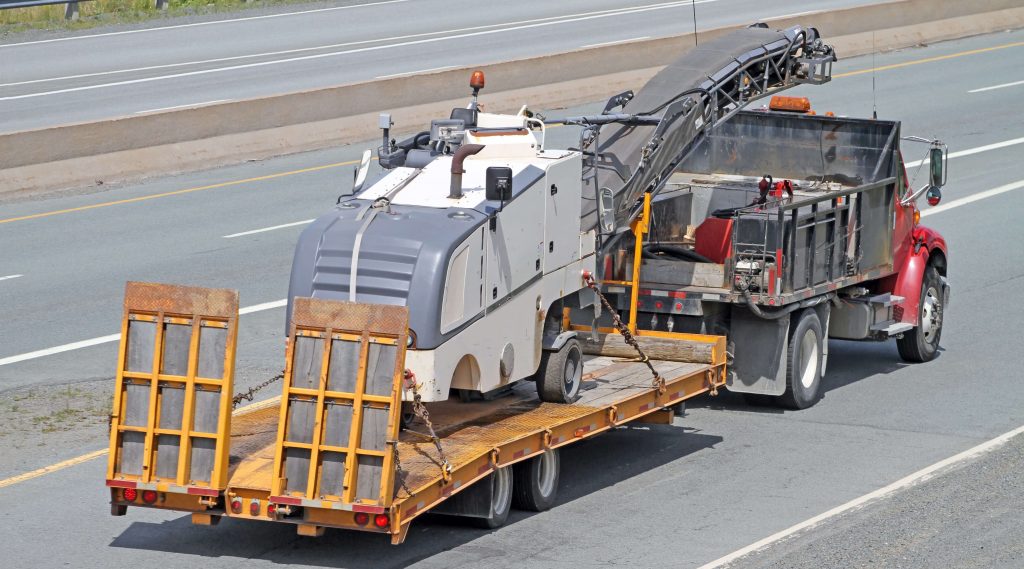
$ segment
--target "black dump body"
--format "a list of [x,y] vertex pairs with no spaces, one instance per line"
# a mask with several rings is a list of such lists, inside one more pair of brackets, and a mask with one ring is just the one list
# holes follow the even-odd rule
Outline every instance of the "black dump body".
[[[641,278],[650,288],[718,290],[721,301],[746,302],[747,295],[760,304],[778,306],[893,272],[894,209],[903,174],[899,151],[900,123],[770,111],[743,111],[712,129],[680,164],[672,180],[654,202],[651,243],[687,243],[709,258],[696,271],[719,270],[719,282],[671,281],[678,275],[691,274],[661,260],[664,270],[655,271],[658,261],[652,258],[644,261]],[[795,195],[769,196],[765,204],[751,205],[760,197],[758,182],[768,175],[776,182],[791,180]],[[689,226],[697,230],[688,243],[682,236]],[[621,261],[616,266],[619,278],[629,278]]]

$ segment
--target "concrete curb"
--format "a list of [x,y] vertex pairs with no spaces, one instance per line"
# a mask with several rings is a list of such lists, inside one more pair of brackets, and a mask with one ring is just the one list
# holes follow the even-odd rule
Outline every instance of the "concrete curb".
[[[398,127],[412,128],[465,103],[467,68],[435,73],[353,84],[193,108],[18,132],[0,135],[0,193],[7,194],[124,181],[151,175],[173,173],[338,145],[376,137],[376,113],[391,109]],[[550,108],[597,100],[640,84],[693,44],[693,34],[605,46],[484,66],[489,82],[483,100],[490,110],[513,110],[527,102],[535,108]],[[1024,9],[1017,0],[974,0],[970,3],[953,0],[894,0],[884,3],[767,21],[775,28],[812,24],[835,46],[841,58],[1024,26]],[[740,26],[701,31],[697,41],[706,41]],[[424,101],[423,93],[431,93],[433,101]]]

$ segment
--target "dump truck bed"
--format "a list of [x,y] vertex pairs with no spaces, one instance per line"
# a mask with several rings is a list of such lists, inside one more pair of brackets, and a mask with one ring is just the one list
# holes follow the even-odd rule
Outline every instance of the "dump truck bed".
[[[723,385],[724,365],[655,361],[651,362],[667,382],[663,395],[652,387],[652,372],[642,363],[597,356],[586,361],[580,399],[569,405],[540,402],[533,383],[522,382],[498,399],[465,402],[456,400],[430,405],[430,417],[453,472],[447,481],[443,475],[439,455],[431,440],[421,434],[427,428],[418,420],[401,433],[398,445],[399,467],[395,500],[392,507],[392,526],[378,531],[392,533],[394,542],[401,542],[412,520],[454,494],[491,473],[496,468],[506,466],[636,420],[671,422],[671,413],[664,408]],[[262,503],[270,499],[279,411],[276,401],[247,410],[233,418],[227,496],[239,496]],[[352,512],[336,509],[336,503],[274,496],[273,501],[305,508],[303,517],[278,519],[309,527],[314,533],[324,526],[332,526],[375,530],[371,527],[354,527]],[[257,516],[250,515],[247,507],[239,516],[229,510],[215,513],[268,520],[265,504]]]

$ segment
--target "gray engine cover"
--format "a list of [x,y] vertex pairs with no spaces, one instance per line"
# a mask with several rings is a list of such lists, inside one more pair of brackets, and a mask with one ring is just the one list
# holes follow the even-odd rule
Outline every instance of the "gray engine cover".
[[[410,313],[410,328],[416,333],[417,349],[434,349],[474,320],[446,334],[440,334],[440,315],[448,262],[456,247],[487,220],[487,215],[473,209],[451,208],[446,209],[392,204],[387,211],[381,210],[363,235],[358,262],[356,290],[356,302],[408,306]],[[302,297],[349,300],[350,269],[356,236],[366,219],[357,219],[358,213],[370,204],[369,200],[351,199],[318,218],[302,232],[295,251],[289,285],[286,335],[291,322],[291,298]]]

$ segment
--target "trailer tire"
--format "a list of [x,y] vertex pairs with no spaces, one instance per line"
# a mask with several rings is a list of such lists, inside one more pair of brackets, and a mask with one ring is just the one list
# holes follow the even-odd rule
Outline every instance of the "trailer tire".
[[556,403],[572,403],[578,396],[582,379],[583,363],[583,355],[580,343],[576,338],[571,338],[557,351],[545,351],[542,356],[540,367],[537,373],[537,389],[539,397],[542,401]]
[[493,529],[503,526],[506,522],[511,509],[514,486],[513,476],[510,467],[496,468],[488,478],[488,483],[492,484],[492,497],[488,517],[473,518],[474,522],[480,527],[487,529]]
[[921,363],[933,360],[937,356],[942,329],[944,308],[943,303],[944,297],[941,279],[936,268],[930,265],[926,268],[922,284],[921,294],[917,319],[917,326],[897,339],[897,346],[900,357],[905,361]]
[[824,338],[820,321],[815,311],[809,308],[794,314],[790,318],[797,317],[794,325],[791,321],[791,328],[786,358],[786,390],[778,401],[782,406],[793,409],[803,409],[814,405],[821,397],[822,376],[821,371]]
[[548,449],[542,454],[525,461],[513,465],[513,506],[518,509],[537,512],[546,511],[554,505],[557,495],[559,481],[560,465],[558,449]]

